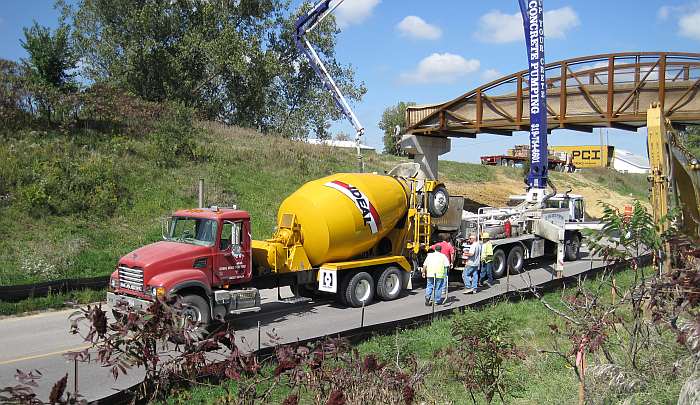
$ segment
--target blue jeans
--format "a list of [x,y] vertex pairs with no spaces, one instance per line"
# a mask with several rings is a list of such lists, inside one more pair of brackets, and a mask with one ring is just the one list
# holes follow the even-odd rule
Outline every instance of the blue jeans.
[[478,284],[479,266],[467,266],[463,272],[463,279],[466,290],[470,288],[475,290],[478,288]]
[[436,303],[440,303],[442,299],[443,286],[445,281],[445,278],[441,278],[427,277],[427,286],[425,292],[425,296],[427,300],[433,300],[433,290],[435,295],[434,297]]
[[482,265],[482,269],[484,269],[484,272],[482,272],[480,281],[483,281],[486,277],[488,280],[489,284],[494,284],[494,281],[492,267],[492,262],[487,262]]

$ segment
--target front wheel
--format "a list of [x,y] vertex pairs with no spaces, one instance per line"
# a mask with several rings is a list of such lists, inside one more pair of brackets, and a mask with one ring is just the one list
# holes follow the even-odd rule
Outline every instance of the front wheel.
[[359,272],[347,278],[347,281],[343,283],[343,287],[340,291],[344,298],[344,302],[351,307],[360,307],[364,305],[367,305],[373,301],[375,293],[375,284],[373,279],[369,273],[365,272]]
[[203,339],[207,334],[207,328],[211,322],[211,317],[209,305],[205,299],[198,295],[191,294],[182,296],[180,302],[181,308],[179,314],[182,320],[181,327],[183,325],[184,333],[189,335],[192,339],[196,340]]

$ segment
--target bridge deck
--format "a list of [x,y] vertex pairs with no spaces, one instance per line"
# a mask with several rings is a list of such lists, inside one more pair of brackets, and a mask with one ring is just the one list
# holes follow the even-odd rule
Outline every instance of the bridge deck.
[[[598,55],[567,60],[548,64],[546,68],[547,79],[548,125],[551,129],[566,128],[591,132],[594,127],[612,127],[633,130],[646,125],[646,109],[654,102],[661,102],[667,117],[675,124],[700,124],[700,99],[696,96],[700,90],[700,53],[643,53],[639,52]],[[528,71],[522,71],[494,81],[444,103],[409,107],[407,111],[407,133],[438,136],[473,137],[482,132],[509,135],[514,131],[529,130],[529,92]]]

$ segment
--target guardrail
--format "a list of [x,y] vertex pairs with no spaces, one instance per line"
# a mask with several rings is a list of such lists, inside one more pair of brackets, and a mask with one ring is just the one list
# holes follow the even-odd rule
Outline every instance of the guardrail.
[[34,297],[45,297],[52,293],[62,293],[86,289],[98,289],[107,288],[109,281],[109,276],[100,276],[96,277],[72,279],[63,279],[30,284],[5,286],[0,286],[0,300],[5,301],[17,301]]

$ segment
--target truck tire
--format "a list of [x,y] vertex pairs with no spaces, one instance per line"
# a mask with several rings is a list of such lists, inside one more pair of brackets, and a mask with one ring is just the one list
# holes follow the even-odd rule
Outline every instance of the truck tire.
[[449,194],[446,189],[443,185],[438,185],[433,191],[429,193],[428,209],[432,217],[438,218],[443,216],[447,212],[449,203]]
[[376,293],[379,298],[385,301],[390,301],[399,297],[403,288],[403,283],[402,281],[403,277],[402,270],[395,266],[388,266],[381,273],[377,281]]
[[524,254],[522,246],[518,245],[514,245],[511,249],[508,255],[507,263],[510,269],[510,274],[515,274],[521,272],[523,268],[524,264]]
[[346,305],[352,307],[359,307],[370,304],[373,300],[375,293],[375,283],[371,275],[366,272],[359,272],[352,275],[348,276],[343,284],[341,291]]
[[506,264],[507,266],[506,256],[504,250],[497,247],[494,251],[492,262],[493,278],[499,278],[503,277],[506,273]]
[[195,325],[192,331],[192,338],[196,339],[203,339],[207,334],[207,328],[211,322],[211,314],[209,305],[205,299],[198,295],[195,294],[183,295],[180,301],[182,306],[181,315],[184,319],[188,319]]
[[580,247],[581,243],[579,235],[576,233],[570,233],[565,239],[564,255],[566,261],[575,261],[579,259]]

